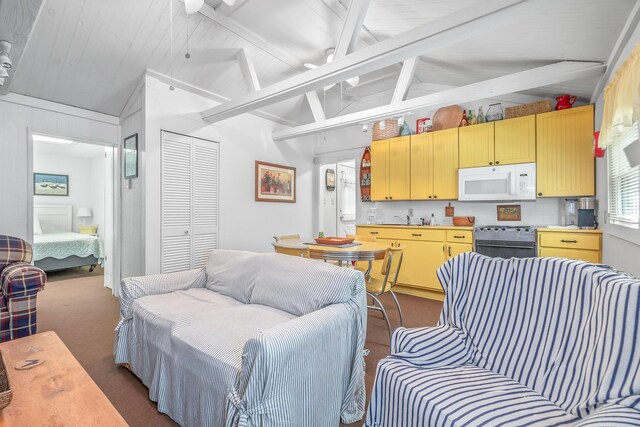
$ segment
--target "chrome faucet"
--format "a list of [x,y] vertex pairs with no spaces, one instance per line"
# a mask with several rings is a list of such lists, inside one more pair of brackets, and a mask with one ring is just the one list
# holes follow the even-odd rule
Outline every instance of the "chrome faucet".
[[[406,221],[405,225],[410,225],[410,216],[408,215],[406,215]],[[405,222],[405,219],[397,215],[395,215],[394,218],[397,218],[404,222]]]

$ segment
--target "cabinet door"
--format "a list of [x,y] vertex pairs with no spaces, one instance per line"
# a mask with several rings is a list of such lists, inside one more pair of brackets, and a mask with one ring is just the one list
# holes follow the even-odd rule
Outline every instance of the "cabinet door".
[[192,233],[193,245],[193,259],[191,268],[204,267],[212,250],[218,247],[218,144],[196,138],[193,138],[193,187],[192,204],[193,208],[192,219],[193,229]]
[[494,123],[495,127],[495,165],[507,164],[528,163],[536,162],[536,115],[530,115],[522,117],[498,121]]
[[473,251],[473,245],[466,243],[447,243],[447,259],[450,259],[462,253],[469,252]]
[[433,197],[436,199],[457,199],[458,195],[458,129],[454,128],[433,133]]
[[494,122],[458,128],[459,136],[459,168],[480,167],[493,165],[494,159]]
[[442,289],[436,275],[436,270],[444,263],[445,259],[444,243],[440,242],[412,241],[407,241],[403,240],[399,242],[406,246],[403,255],[403,261],[398,279],[399,283],[414,287],[440,291],[442,291]]
[[537,140],[537,191],[539,197],[584,196],[591,196],[595,194],[593,143],[594,115],[593,105],[540,114],[536,118]]
[[423,133],[418,135],[414,135],[410,137],[411,154],[410,152],[411,172],[410,182],[411,190],[411,200],[424,200],[433,197],[433,137],[434,133]]
[[410,158],[411,153],[410,136],[389,139],[389,198],[393,200],[409,200],[411,195],[410,192],[410,173],[411,169]]
[[373,141],[371,144],[371,196],[372,200],[383,200],[388,199],[389,193],[389,139],[385,140]]

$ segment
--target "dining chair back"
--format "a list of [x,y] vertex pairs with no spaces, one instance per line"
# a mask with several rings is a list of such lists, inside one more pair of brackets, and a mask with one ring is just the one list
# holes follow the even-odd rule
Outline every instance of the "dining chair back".
[[359,235],[347,234],[346,238],[352,238],[356,241],[363,242],[376,242],[377,236],[368,235]]
[[303,249],[293,248],[284,248],[276,246],[275,245],[275,249],[276,253],[279,253],[287,255],[309,258],[309,251],[307,248]]
[[387,292],[389,292],[394,301],[400,317],[400,326],[403,326],[403,316],[399,302],[393,290],[397,283],[399,274],[402,266],[403,254],[405,246],[394,241],[386,251],[381,270],[382,278],[370,277],[367,283],[367,295],[372,298],[373,304],[368,306],[369,309],[380,311],[387,325],[390,338],[391,336],[391,328],[386,309],[378,297]]
[[291,235],[274,236],[273,239],[277,242],[281,240],[287,240],[300,239],[300,235],[298,234],[291,234]]

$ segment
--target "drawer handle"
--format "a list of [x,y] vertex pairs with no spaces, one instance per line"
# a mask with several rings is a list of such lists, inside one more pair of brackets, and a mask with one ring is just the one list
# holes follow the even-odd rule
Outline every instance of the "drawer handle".
[[578,243],[578,241],[576,240],[561,240],[562,243]]
[[462,239],[466,238],[465,236],[455,235],[454,234],[454,238],[458,239]]
[[370,232],[370,234],[375,234],[376,235],[380,233],[378,232]]
[[412,233],[412,236],[419,237],[423,235],[419,233]]

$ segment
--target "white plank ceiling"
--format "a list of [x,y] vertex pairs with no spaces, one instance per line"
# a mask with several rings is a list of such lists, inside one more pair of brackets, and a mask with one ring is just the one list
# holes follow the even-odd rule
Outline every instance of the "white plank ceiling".
[[[173,0],[173,58],[170,53],[170,0],[45,0],[18,69],[11,83],[10,91],[114,115],[120,115],[138,80],[147,68],[231,99],[251,91],[236,56],[241,48],[246,48],[253,57],[261,87],[266,86],[305,71],[304,62],[324,64],[326,50],[336,45],[350,0],[238,0],[233,8],[217,0],[206,0],[215,12],[250,30],[255,37],[248,37],[240,31],[231,31],[201,14],[186,16],[182,2]],[[501,29],[419,58],[414,82],[459,86],[563,60],[606,61],[636,0],[565,0],[556,2],[553,7],[505,24]],[[356,49],[375,43],[474,4],[475,0],[371,0]],[[353,88],[336,86],[319,97],[329,118],[344,110],[355,111],[389,102],[400,70],[400,64],[361,77],[359,85]],[[264,108],[270,113],[299,124],[313,122],[311,111],[302,96]],[[550,97],[567,91],[588,101],[598,79],[585,79],[560,86],[535,89],[528,94]],[[265,46],[274,47],[289,54],[280,58]],[[187,36],[191,59],[185,59]]]

